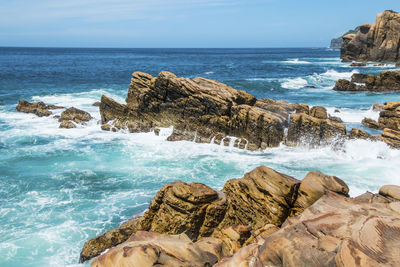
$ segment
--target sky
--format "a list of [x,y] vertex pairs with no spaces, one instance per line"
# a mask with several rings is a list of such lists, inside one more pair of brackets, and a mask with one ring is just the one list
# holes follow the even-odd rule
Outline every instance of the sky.
[[400,12],[400,0],[394,0],[276,0],[152,0],[0,0],[0,46],[45,47],[84,47],[171,48],[227,48],[278,47],[327,47],[331,39],[365,22],[374,23],[376,14],[388,9]]

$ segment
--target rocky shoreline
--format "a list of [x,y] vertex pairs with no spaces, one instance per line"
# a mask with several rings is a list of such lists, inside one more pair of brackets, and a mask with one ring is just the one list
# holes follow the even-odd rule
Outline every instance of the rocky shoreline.
[[288,266],[394,266],[400,264],[400,258],[397,252],[400,235],[400,187],[388,185],[381,188],[378,194],[366,193],[354,198],[348,197],[349,187],[339,178],[318,172],[311,172],[301,181],[273,170],[263,165],[246,174],[243,178],[229,180],[220,192],[202,184],[177,182],[165,185],[157,194],[144,215],[133,218],[119,227],[109,231],[85,243],[80,256],[81,263],[95,257],[90,266]]

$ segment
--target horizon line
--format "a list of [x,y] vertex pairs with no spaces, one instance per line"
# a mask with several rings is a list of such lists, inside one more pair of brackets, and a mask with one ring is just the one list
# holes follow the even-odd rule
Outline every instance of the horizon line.
[[61,48],[84,49],[272,49],[293,48],[293,49],[304,48],[317,49],[322,48],[331,49],[335,50],[335,48],[331,48],[328,46],[301,46],[297,47],[293,46],[289,47],[280,47],[276,46],[270,47],[93,47],[87,46],[89,47],[81,46],[1,46],[0,44],[0,48]]

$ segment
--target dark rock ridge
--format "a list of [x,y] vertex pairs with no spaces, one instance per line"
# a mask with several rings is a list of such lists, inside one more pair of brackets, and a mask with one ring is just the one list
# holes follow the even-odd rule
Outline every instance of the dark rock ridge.
[[246,174],[240,179],[228,180],[221,191],[217,191],[202,184],[194,183],[187,184],[179,181],[165,185],[157,194],[146,212],[142,217],[134,218],[117,228],[107,232],[86,242],[82,250],[80,258],[81,263],[98,255],[106,249],[123,242],[138,231],[147,231],[168,234],[184,234],[193,241],[206,237],[213,237],[221,240],[221,248],[224,253],[233,253],[247,242],[256,242],[258,236],[267,230],[271,232],[271,226],[266,229],[264,225],[271,225],[279,228],[290,214],[298,214],[313,203],[328,190],[347,195],[349,190],[346,184],[337,177],[326,175],[319,172],[310,172],[305,179],[301,182],[294,178],[280,173],[266,167],[262,166]]
[[341,57],[344,62],[355,61],[369,61],[392,62],[400,62],[400,14],[389,10],[382,13],[378,14],[375,24],[369,24],[365,23],[361,25],[358,32],[349,34],[343,36],[343,42],[341,48]]
[[311,172],[301,181],[262,166],[248,173],[242,178],[227,181],[222,191],[217,191],[202,184],[177,182],[165,185],[150,204],[148,211],[141,217],[133,218],[119,227],[109,231],[85,243],[80,260],[86,261],[111,248],[106,252],[92,261],[91,266],[250,266],[397,266],[400,262],[397,245],[400,240],[400,186],[386,185],[379,190],[379,194],[366,193],[356,198],[348,197],[349,187],[339,178],[318,172]]
[[[364,132],[360,132],[360,138],[369,139],[380,140],[385,142],[392,147],[396,148],[400,148],[400,102],[388,102],[383,105],[379,105],[380,111],[379,117],[378,121],[368,118],[364,118],[362,122],[367,127],[375,129],[383,130],[381,136],[372,136]],[[377,104],[373,106],[378,106]]]
[[343,79],[339,79],[336,84],[333,90],[338,91],[374,91],[378,92],[385,91],[400,91],[400,71],[385,71],[377,75],[367,74],[353,74],[350,81]]
[[[126,100],[126,105],[120,104],[108,97],[102,96],[100,107],[100,111],[102,119],[102,129],[107,130],[129,129],[130,132],[149,132],[158,127],[174,127],[172,134],[168,137],[169,141],[187,140],[201,143],[232,144],[236,147],[253,150],[279,146],[280,142],[285,142],[289,145],[296,145],[301,143],[305,140],[313,145],[318,145],[326,143],[332,138],[346,135],[346,130],[344,126],[329,119],[324,108],[319,107],[317,111],[311,113],[307,105],[269,99],[257,99],[247,92],[234,89],[225,84],[216,81],[198,77],[193,79],[179,78],[168,72],[162,72],[156,77],[140,72],[134,72]],[[288,135],[285,137],[285,128],[289,128]]]

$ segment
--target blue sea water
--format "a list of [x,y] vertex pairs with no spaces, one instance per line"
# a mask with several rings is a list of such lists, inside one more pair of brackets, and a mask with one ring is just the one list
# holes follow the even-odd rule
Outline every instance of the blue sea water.
[[[120,224],[132,216],[142,214],[157,191],[163,184],[176,180],[204,183],[215,188],[222,188],[227,179],[238,177],[260,165],[265,165],[300,179],[309,171],[318,170],[343,178],[349,186],[353,196],[368,190],[376,192],[382,184],[400,184],[400,152],[389,148],[383,143],[358,140],[345,142],[345,150],[335,150],[330,147],[311,149],[303,147],[291,148],[283,146],[262,151],[252,152],[214,145],[165,141],[172,129],[163,129],[159,137],[151,133],[137,134],[105,132],[100,130],[98,108],[91,106],[104,94],[124,103],[132,71],[142,71],[155,75],[164,70],[189,78],[200,76],[225,82],[235,88],[245,90],[258,97],[327,106],[329,113],[342,118],[348,127],[362,127],[360,123],[364,117],[378,118],[378,113],[371,110],[372,104],[400,100],[400,93],[358,93],[336,92],[332,90],[336,79],[349,78],[354,72],[376,73],[389,69],[396,69],[394,64],[353,68],[339,60],[339,52],[323,48],[275,49],[104,49],[72,48],[0,48],[0,266],[84,266],[78,263],[79,253],[85,241]],[[51,117],[43,118],[16,112],[15,107],[19,99],[80,108],[90,112],[95,119],[84,126],[74,129],[59,129],[57,120]],[[333,113],[336,108],[341,113]]]

